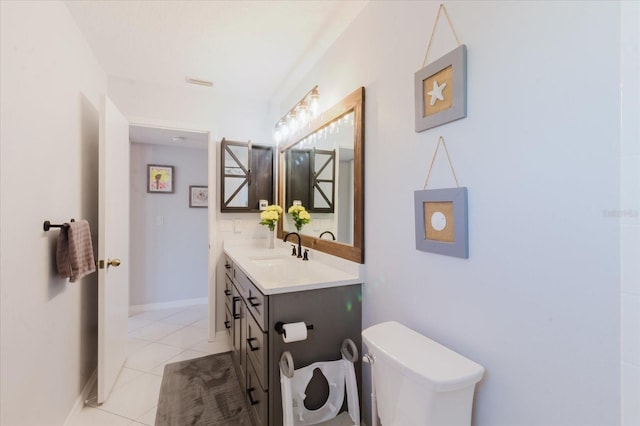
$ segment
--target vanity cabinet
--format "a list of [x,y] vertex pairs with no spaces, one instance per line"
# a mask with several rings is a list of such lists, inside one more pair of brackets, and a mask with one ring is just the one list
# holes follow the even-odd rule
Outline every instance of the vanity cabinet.
[[[228,330],[233,343],[234,360],[249,407],[256,425],[263,426],[282,426],[282,408],[279,362],[282,352],[289,351],[292,355],[296,369],[319,361],[340,360],[340,350],[343,340],[349,337],[361,351],[361,283],[326,288],[291,291],[265,295],[236,262],[227,256],[224,266],[229,265],[225,279],[225,290],[227,315],[232,318]],[[286,344],[275,329],[278,322],[291,323],[302,321],[313,326],[305,340]],[[319,408],[326,398],[326,383],[312,381],[308,389],[307,406]],[[356,363],[355,367],[359,390],[361,381],[361,363]]]

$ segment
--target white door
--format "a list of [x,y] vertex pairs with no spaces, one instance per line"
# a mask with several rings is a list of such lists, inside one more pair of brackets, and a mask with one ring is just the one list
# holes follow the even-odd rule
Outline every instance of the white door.
[[98,261],[98,359],[97,402],[102,403],[106,400],[126,359],[128,308],[129,304],[129,178],[130,174],[129,159],[130,154],[129,139],[129,124],[126,119],[105,95],[101,101],[99,143],[99,204]]

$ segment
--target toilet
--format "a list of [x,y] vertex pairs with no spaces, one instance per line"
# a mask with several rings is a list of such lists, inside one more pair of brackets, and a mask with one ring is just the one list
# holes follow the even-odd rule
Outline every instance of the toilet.
[[371,363],[372,379],[372,411],[373,425],[377,425],[377,416],[383,426],[470,426],[475,384],[481,380],[485,369],[478,364],[397,322],[392,321],[371,326],[362,332],[363,341],[368,352],[364,357],[364,361]]

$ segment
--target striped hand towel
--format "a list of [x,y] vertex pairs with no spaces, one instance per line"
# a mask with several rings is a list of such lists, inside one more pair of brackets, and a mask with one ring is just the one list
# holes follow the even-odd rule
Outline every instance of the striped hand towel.
[[89,223],[85,220],[78,220],[80,221],[66,223],[61,229],[58,237],[56,255],[56,260],[59,276],[63,278],[70,278],[70,282],[75,282],[84,276],[96,271]]

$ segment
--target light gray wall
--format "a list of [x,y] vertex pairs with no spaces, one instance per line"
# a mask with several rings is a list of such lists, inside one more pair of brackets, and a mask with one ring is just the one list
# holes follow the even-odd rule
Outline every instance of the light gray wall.
[[72,219],[87,219],[91,224],[95,254],[97,250],[98,128],[99,95],[106,92],[106,77],[63,3],[47,1],[23,2],[1,2],[0,7],[0,190],[2,197],[0,208],[0,425],[43,425],[62,424],[97,364],[97,274],[91,274],[74,283],[58,278],[55,269],[55,245],[59,232],[56,228],[46,233],[42,229],[43,220],[59,223]]
[[[130,244],[131,248],[130,289],[130,305],[143,305],[207,297],[207,269],[208,237],[207,208],[189,208],[189,185],[207,185],[208,174],[207,149],[179,148],[146,144],[131,144],[131,201]],[[146,172],[148,164],[174,165],[174,194],[146,193]]]
[[[620,423],[620,234],[618,221],[603,216],[603,210],[619,208],[620,152],[620,4],[616,2],[459,1],[445,3],[460,40],[468,47],[468,117],[421,133],[414,133],[414,72],[421,69],[439,2],[374,1],[369,3],[358,18],[281,106],[283,111],[315,84],[319,85],[325,107],[360,86],[366,87],[365,128],[365,238],[366,282],[363,292],[363,326],[395,319],[485,366],[486,374],[476,391],[474,424],[485,426],[543,425],[615,425]],[[422,188],[439,135],[444,135],[460,184],[469,188],[470,259],[464,260],[415,250],[413,192]],[[456,46],[442,16],[429,57],[430,62]],[[444,155],[437,160],[430,188],[455,186]],[[369,408],[368,383],[362,394]]]
[[621,60],[622,73],[621,82],[622,91],[621,120],[621,198],[619,211],[612,210],[613,215],[608,220],[619,220],[621,233],[621,264],[622,284],[621,288],[622,318],[622,382],[623,404],[622,417],[624,426],[640,425],[640,234],[640,45],[640,2],[627,1],[622,4],[621,13],[621,35],[622,39]]

